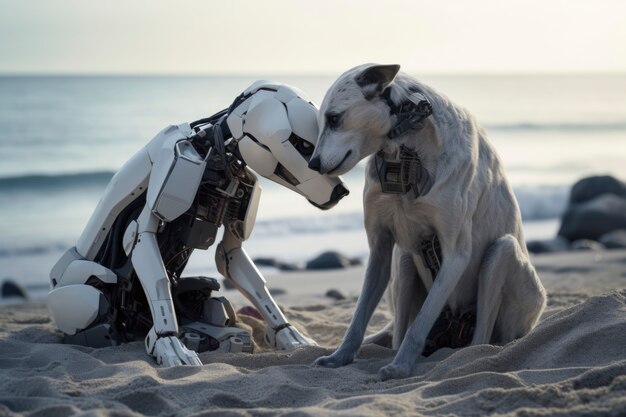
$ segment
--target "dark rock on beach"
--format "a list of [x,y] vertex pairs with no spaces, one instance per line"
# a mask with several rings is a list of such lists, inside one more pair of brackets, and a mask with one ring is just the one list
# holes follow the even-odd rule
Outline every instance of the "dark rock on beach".
[[275,267],[278,261],[274,258],[269,258],[261,257],[259,258],[254,258],[253,261],[257,266],[260,266]]
[[298,271],[303,269],[299,266],[295,264],[286,262],[279,262],[276,264],[276,268],[277,268],[281,271]]
[[565,251],[569,249],[569,241],[566,239],[561,237],[557,237],[553,239],[541,240],[536,240],[527,242],[527,247],[529,252],[538,254],[545,253],[551,253],[556,252]]
[[282,271],[297,271],[303,269],[296,264],[280,261],[274,258],[266,258],[262,257],[260,258],[256,258],[252,261],[258,266],[273,267],[278,269]]
[[574,184],[571,191],[570,198],[570,205],[583,203],[594,199],[605,194],[610,194],[625,198],[626,198],[626,184],[623,182],[611,176],[593,176],[581,180]]
[[9,297],[15,297],[27,299],[28,298],[27,291],[19,284],[9,279],[5,279],[0,289],[0,294],[2,298]]
[[360,265],[361,261],[357,258],[349,258],[336,251],[326,251],[306,263],[306,270],[342,269],[352,266]]
[[591,200],[578,204],[570,205],[563,217],[560,229],[558,235],[572,241],[580,239],[590,239],[597,240],[604,234],[620,229],[626,229],[626,198],[621,197],[614,194],[603,194]]
[[626,248],[626,229],[621,229],[617,230],[604,234],[597,240],[608,249],[619,249]]
[[581,250],[600,251],[604,250],[605,246],[603,244],[591,239],[580,239],[571,243],[570,250]]
[[344,300],[346,297],[338,290],[334,289],[330,289],[326,292],[325,296],[336,300]]
[[581,179],[573,185],[570,194],[569,204],[561,219],[561,223],[556,239],[528,241],[527,245],[528,251],[536,254],[557,252],[571,250],[587,250],[598,251],[606,249],[626,248],[626,183],[611,176],[594,176]]

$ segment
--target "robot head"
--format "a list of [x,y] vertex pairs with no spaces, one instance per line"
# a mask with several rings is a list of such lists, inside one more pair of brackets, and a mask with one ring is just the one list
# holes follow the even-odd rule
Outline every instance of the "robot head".
[[349,192],[340,179],[328,177],[308,168],[308,164],[318,137],[317,109],[301,91],[289,85],[264,81],[257,81],[239,96],[232,105],[226,121],[233,138],[238,142],[239,153],[247,165],[262,176],[291,189],[307,198],[315,206],[325,210],[332,207]]

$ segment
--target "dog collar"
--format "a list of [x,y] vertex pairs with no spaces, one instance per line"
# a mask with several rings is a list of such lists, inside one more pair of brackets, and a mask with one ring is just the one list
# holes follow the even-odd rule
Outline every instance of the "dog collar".
[[430,189],[432,185],[432,179],[430,174],[424,167],[420,159],[418,153],[402,145],[396,155],[386,154],[381,150],[376,153],[375,158],[375,165],[383,193],[396,194],[405,194],[412,190],[416,198],[427,193]]
[[422,128],[424,119],[432,114],[432,106],[426,97],[421,93],[414,91],[409,95],[408,99],[397,105],[391,99],[391,88],[387,88],[382,92],[381,97],[390,108],[390,114],[396,116],[396,124],[392,127],[387,135],[388,138],[393,139],[404,134],[410,130],[418,130]]

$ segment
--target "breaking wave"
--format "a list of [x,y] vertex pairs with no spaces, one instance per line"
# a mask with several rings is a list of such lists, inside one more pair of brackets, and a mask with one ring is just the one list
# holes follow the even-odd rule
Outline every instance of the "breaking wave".
[[5,191],[7,192],[25,190],[38,190],[72,188],[76,188],[94,186],[105,186],[113,175],[113,172],[103,171],[62,174],[45,175],[47,174],[32,174],[17,176],[0,178],[0,192]]
[[[319,216],[258,219],[254,228],[253,236],[258,239],[289,238],[290,235],[340,233],[344,231],[352,231],[364,228],[362,212],[335,213],[329,212]],[[535,187],[527,186],[514,189],[521,210],[523,221],[530,221],[552,219],[560,217],[566,208],[569,196],[569,186],[547,186]],[[0,191],[5,191],[12,188],[36,187],[60,187],[70,185],[105,185],[113,173],[107,172],[95,172],[83,174],[50,176],[30,176],[0,179]],[[25,242],[19,247],[5,243],[0,245],[0,258],[4,258],[43,255],[62,252],[73,245],[77,236],[63,236],[61,241],[40,241],[29,244]]]
[[607,132],[626,131],[626,122],[571,123],[544,123],[521,122],[517,123],[487,124],[486,127],[488,131],[504,131],[508,132],[521,131],[530,131],[534,132],[541,131],[581,132]]

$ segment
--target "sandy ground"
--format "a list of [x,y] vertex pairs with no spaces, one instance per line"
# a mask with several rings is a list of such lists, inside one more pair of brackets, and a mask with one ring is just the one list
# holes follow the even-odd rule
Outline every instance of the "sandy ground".
[[[355,363],[341,369],[324,369],[310,366],[313,360],[337,345],[351,316],[362,277],[363,268],[321,273],[285,274],[268,279],[271,288],[286,290],[277,299],[292,322],[319,342],[321,347],[303,349],[290,353],[268,351],[252,354],[201,353],[204,366],[159,368],[146,355],[140,343],[97,349],[61,344],[61,338],[42,303],[33,302],[0,307],[0,416],[144,416],[190,415],[197,416],[287,416],[332,415],[344,416],[431,415],[475,416],[488,414],[538,416],[626,415],[626,250],[600,253],[583,252],[538,256],[534,260],[549,294],[549,303],[540,323],[528,336],[504,346],[483,345],[454,350],[444,349],[420,360],[412,378],[382,382],[377,376],[378,369],[390,361],[395,352],[378,346],[364,346]],[[383,305],[374,317],[371,329],[380,328],[390,317]],[[335,302],[322,296],[328,288],[337,288],[349,297]],[[226,295],[242,306],[244,301],[228,290]],[[261,324],[249,318],[248,323],[255,329]]]

